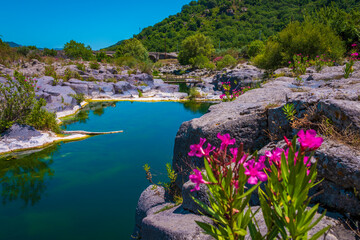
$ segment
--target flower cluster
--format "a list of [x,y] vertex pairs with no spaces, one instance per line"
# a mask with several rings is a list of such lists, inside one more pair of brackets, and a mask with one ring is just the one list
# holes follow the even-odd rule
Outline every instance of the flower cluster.
[[351,45],[352,49],[350,52],[350,61],[356,61],[360,60],[358,46],[356,43],[354,43]]
[[[194,169],[194,174],[190,176],[190,180],[197,185],[192,191],[199,190],[199,184],[221,184],[221,177],[226,177],[229,171],[232,171],[232,183],[235,188],[238,188],[237,181],[239,170],[242,167],[247,178],[247,183],[254,185],[261,181],[267,181],[267,176],[266,172],[270,173],[272,164],[276,167],[278,172],[281,173],[281,163],[283,156],[288,161],[289,148],[292,148],[292,143],[285,137],[284,137],[288,147],[287,149],[275,148],[274,150],[265,152],[265,156],[250,156],[243,152],[243,144],[240,144],[240,148],[227,148],[231,145],[234,145],[236,141],[227,134],[221,135],[219,132],[216,137],[221,140],[220,148],[213,147],[209,142],[204,150],[203,146],[207,140],[205,138],[201,138],[199,143],[190,146],[189,156],[205,157],[217,182],[208,182],[203,179],[201,173],[198,169]],[[300,147],[299,151],[295,152],[294,163],[295,166],[298,159],[303,159],[303,162],[307,169],[307,174],[309,174],[311,165],[310,158],[304,155],[319,148],[323,142],[323,138],[319,137],[316,137],[317,134],[315,130],[309,130],[305,131],[301,130],[297,134]],[[228,149],[231,154],[228,154]]]
[[243,94],[247,91],[251,89],[250,86],[245,87],[241,87],[239,90],[235,89],[231,90],[231,83],[229,82],[221,82],[224,92],[224,94],[220,95],[220,99],[221,99],[225,102],[232,101],[236,99],[238,97]]
[[[316,185],[317,174],[316,165],[310,162],[313,151],[320,147],[323,141],[322,137],[317,137],[314,130],[302,131],[301,129],[291,142],[284,136],[287,145],[284,149],[276,148],[271,151],[266,151],[264,156],[258,156],[257,153],[250,155],[243,152],[243,143],[237,148],[232,147],[237,141],[228,134],[216,134],[221,143],[218,149],[208,143],[204,150],[203,146],[206,142],[206,138],[201,138],[198,144],[191,145],[189,156],[204,157],[205,174],[196,168],[189,178],[195,185],[191,192],[200,190],[200,184],[204,184],[209,192],[208,205],[190,195],[195,202],[210,216],[213,223],[196,222],[206,233],[218,239],[243,239],[248,233],[246,229],[250,230],[251,239],[266,239],[270,234],[281,235],[281,239],[307,239],[308,233],[325,214],[315,219],[314,214],[318,209],[318,204],[308,209],[310,189]],[[264,235],[260,230],[249,204],[252,193],[257,190],[261,208],[268,232]],[[326,227],[316,233],[319,237],[330,228]],[[246,183],[253,185],[247,188]],[[263,187],[258,187],[264,182]]]
[[223,59],[223,57],[221,56],[214,58],[213,61],[215,63]]
[[[228,147],[235,144],[236,140],[230,137],[230,134],[223,134],[218,133],[217,138],[221,140],[220,148],[215,148],[209,142],[204,150],[203,146],[207,140],[205,138],[201,138],[199,143],[190,146],[189,156],[204,157],[209,164],[213,175],[215,176],[216,182],[207,182],[203,180],[201,173],[198,169],[194,169],[194,174],[190,176],[190,180],[196,184],[194,191],[199,189],[199,184],[203,183],[208,184],[221,184],[221,179],[232,171],[232,179],[231,183],[237,190],[238,186],[239,169],[244,168],[244,174],[247,176],[249,184],[256,184],[260,181],[266,181],[267,177],[263,170],[265,169],[265,158],[260,158],[257,162],[255,157],[249,157],[249,155],[244,153],[242,149],[243,145],[241,143],[239,148],[230,148]],[[231,155],[228,155],[228,149]]]

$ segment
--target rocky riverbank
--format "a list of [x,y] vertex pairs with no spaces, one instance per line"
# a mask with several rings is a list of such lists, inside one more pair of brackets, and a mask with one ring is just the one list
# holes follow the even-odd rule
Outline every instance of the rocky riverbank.
[[[324,178],[323,182],[314,189],[312,203],[320,203],[321,208],[328,210],[327,217],[322,220],[321,226],[331,225],[330,231],[321,239],[356,239],[356,233],[348,227],[347,221],[355,230],[360,214],[360,198],[358,192],[360,187],[360,61],[354,65],[354,72],[350,78],[345,79],[343,70],[344,66],[327,67],[318,73],[312,68],[307,69],[307,73],[300,78],[304,81],[300,82],[289,76],[289,69],[282,69],[277,71],[278,75],[284,76],[270,80],[260,88],[249,91],[242,95],[234,101],[211,106],[209,112],[201,117],[182,124],[176,136],[174,149],[173,166],[178,176],[176,184],[182,191],[183,203],[177,206],[173,206],[163,193],[163,189],[151,187],[147,188],[140,197],[136,211],[136,218],[135,235],[143,239],[213,239],[204,235],[194,221],[205,217],[197,215],[199,208],[190,197],[190,194],[204,202],[208,202],[205,188],[201,188],[200,192],[189,193],[193,186],[188,177],[194,167],[203,167],[203,160],[187,156],[190,145],[198,142],[200,137],[205,138],[214,145],[219,145],[220,141],[216,137],[217,133],[228,133],[237,140],[237,144],[244,142],[244,148],[252,152],[257,150],[261,153],[276,146],[281,146],[283,136],[291,137],[298,131],[290,126],[282,109],[285,104],[290,103],[294,104],[297,113],[296,117],[307,121],[308,126],[317,126],[324,127],[323,131],[329,131],[324,137],[325,141],[321,148],[316,151],[315,157],[318,161],[318,167],[319,179]],[[255,195],[251,202],[254,208],[260,203]],[[260,229],[266,228],[259,213]]]
[[[88,101],[188,101],[190,95],[185,92],[180,92],[180,86],[175,84],[170,84],[166,83],[161,79],[148,74],[126,68],[120,68],[112,65],[100,63],[99,69],[91,69],[89,62],[81,63],[84,69],[79,69],[77,64],[69,61],[48,64],[34,59],[29,62],[19,64],[10,68],[0,65],[0,72],[3,75],[14,76],[15,69],[27,76],[33,76],[37,81],[35,88],[36,90],[36,98],[41,98],[45,99],[47,103],[45,107],[48,111],[56,113],[59,123],[61,118],[74,114],[87,104]],[[193,97],[195,101],[219,101],[222,90],[220,86],[220,82],[230,80],[239,82],[239,88],[241,84],[251,85],[263,77],[263,72],[255,67],[246,64],[242,64],[233,69],[225,69],[221,71],[210,72],[205,70],[198,70],[190,71],[184,74],[184,79],[191,79],[195,77],[202,79],[196,83],[187,83],[187,88],[194,88],[197,94]],[[41,139],[29,139],[14,145],[4,137],[0,141],[0,153],[18,150],[22,149],[35,148],[60,140],[54,133],[42,133]],[[159,68],[161,74],[177,74],[176,65],[172,67]],[[53,68],[53,73],[56,77],[48,76],[44,76],[48,67]],[[0,83],[6,83],[6,77],[0,75]],[[68,78],[66,74],[77,77]],[[76,140],[79,136],[74,137]]]

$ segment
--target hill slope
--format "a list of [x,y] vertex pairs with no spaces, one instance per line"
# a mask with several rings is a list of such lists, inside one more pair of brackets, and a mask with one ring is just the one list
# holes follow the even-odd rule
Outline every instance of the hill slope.
[[[165,51],[165,37],[167,52],[176,51],[180,46],[182,40],[196,32],[200,32],[210,37],[217,48],[227,48],[232,47],[239,48],[256,39],[264,39],[283,29],[291,20],[302,20],[304,14],[329,5],[333,2],[341,8],[348,11],[355,8],[360,8],[360,0],[339,0],[335,1],[327,0],[201,0],[199,1],[193,1],[188,4],[183,6],[181,12],[175,15],[171,16],[156,24],[143,29],[139,34],[134,36],[142,41],[146,48],[150,51]],[[108,50],[114,50],[121,41],[116,44],[106,49]]]

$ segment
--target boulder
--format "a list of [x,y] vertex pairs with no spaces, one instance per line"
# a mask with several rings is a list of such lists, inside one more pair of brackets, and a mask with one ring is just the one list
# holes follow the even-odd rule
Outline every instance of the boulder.
[[120,81],[116,83],[115,82],[114,87],[115,93],[121,93],[131,90],[132,90],[136,87],[133,86],[129,83],[125,81]]
[[227,102],[211,106],[208,113],[199,118],[183,123],[180,127],[175,139],[173,166],[178,175],[177,183],[180,188],[187,180],[192,167],[203,167],[203,163],[202,159],[188,156],[189,148],[192,144],[198,143],[200,137],[206,138],[210,144],[217,146],[220,144],[220,140],[216,137],[218,133],[230,133],[233,138],[236,138],[237,144],[244,142],[244,149],[252,151],[259,149],[266,145],[270,140],[265,132],[268,128],[267,106],[274,102],[282,106],[286,101],[286,95],[292,92],[287,87],[289,83],[286,78],[285,80],[267,84],[267,87],[255,89],[242,95],[236,100],[232,102]]
[[9,139],[14,139],[18,141],[27,141],[31,139],[33,137],[38,137],[42,135],[41,132],[40,132],[33,127],[27,125],[23,125],[15,123],[16,124],[13,124],[11,128],[7,129],[1,136],[1,140],[3,141],[7,141]]

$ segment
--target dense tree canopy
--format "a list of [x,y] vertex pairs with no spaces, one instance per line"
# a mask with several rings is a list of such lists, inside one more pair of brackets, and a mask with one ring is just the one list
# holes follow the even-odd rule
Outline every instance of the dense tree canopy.
[[[216,48],[239,48],[257,39],[264,40],[285,28],[292,21],[302,21],[305,15],[313,13],[323,7],[330,6],[335,3],[336,7],[340,9],[337,15],[334,15],[335,20],[327,24],[339,26],[339,19],[345,19],[344,14],[349,13],[354,14],[359,11],[360,5],[360,0],[339,0],[335,1],[327,0],[224,0],[197,0],[183,6],[181,13],[171,16],[152,26],[143,29],[140,34],[133,36],[140,40],[149,51],[165,51],[165,47],[168,52],[180,50],[181,42],[186,38],[197,33],[202,33],[211,38]],[[348,19],[347,29],[339,29],[340,32],[348,34],[347,30],[352,27],[353,21]],[[109,48],[109,50],[116,50],[115,46]]]

